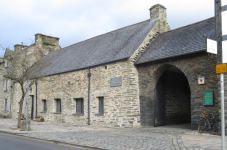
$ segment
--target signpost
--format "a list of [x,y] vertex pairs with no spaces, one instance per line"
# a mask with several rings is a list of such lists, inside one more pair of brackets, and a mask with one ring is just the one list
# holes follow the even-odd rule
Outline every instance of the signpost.
[[222,57],[223,55],[222,59],[222,63],[227,63],[227,41],[223,41],[222,44],[222,48],[223,52],[222,50]]
[[221,0],[221,8],[222,24],[222,63],[227,63],[227,0]]
[[207,51],[208,53],[217,54],[217,41],[210,39],[207,38]]
[[225,64],[219,64],[217,65],[216,66],[216,73],[226,73],[227,71],[227,65]]
[[216,66],[216,72],[221,74],[220,75],[221,97],[221,127],[222,143],[221,148],[222,146],[222,150],[225,150],[225,116],[224,97],[224,73],[226,73],[226,66],[225,66],[227,62],[227,0],[215,0],[215,10],[216,28],[216,36],[218,44],[218,52],[217,63],[220,64]]
[[[227,0],[221,0],[221,10],[222,32],[222,63],[227,63]],[[225,113],[224,100],[224,72],[222,73],[221,74],[220,82],[221,84],[221,110],[222,114],[221,116],[222,138],[222,149],[224,150],[225,148],[225,116],[224,111]],[[227,71],[223,69],[222,69],[222,71]]]

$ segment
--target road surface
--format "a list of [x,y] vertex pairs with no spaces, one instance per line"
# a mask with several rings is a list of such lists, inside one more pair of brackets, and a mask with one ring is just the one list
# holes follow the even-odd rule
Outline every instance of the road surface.
[[0,133],[0,150],[92,150],[94,149],[89,148],[72,145],[60,143],[56,143],[56,142],[42,140],[36,139],[20,136],[8,134],[2,133]]

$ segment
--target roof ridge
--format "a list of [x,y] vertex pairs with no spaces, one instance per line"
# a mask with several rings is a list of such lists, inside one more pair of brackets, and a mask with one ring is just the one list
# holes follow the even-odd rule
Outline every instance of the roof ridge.
[[[88,40],[101,36],[112,32],[117,31],[121,29],[136,25],[147,21],[151,19],[147,19],[147,20],[140,22],[130,25],[124,27],[114,30],[107,32],[103,34],[98,35],[88,39],[75,43],[60,49],[58,50],[61,50],[76,44],[87,41]],[[58,51],[57,49],[56,51]],[[54,50],[53,52],[55,52]]]
[[183,28],[191,26],[202,22],[205,21],[215,18],[216,17],[213,17],[200,21],[190,24],[189,24],[185,26],[180,27],[172,30],[167,31],[163,33],[162,34],[173,31]]

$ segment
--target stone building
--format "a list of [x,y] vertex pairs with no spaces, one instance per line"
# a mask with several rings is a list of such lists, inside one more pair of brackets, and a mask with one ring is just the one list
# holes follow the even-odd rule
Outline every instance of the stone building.
[[0,58],[0,83],[1,87],[0,94],[0,116],[3,117],[11,117],[11,108],[12,92],[12,88],[11,83],[12,83],[10,79],[5,78],[4,75],[6,71],[8,64],[7,58],[7,54],[12,53],[10,52],[12,51],[7,48],[5,52],[4,58]]
[[[18,67],[20,72],[20,68],[21,62],[28,65],[33,65],[38,60],[42,57],[46,55],[50,52],[59,49],[59,38],[54,37],[40,34],[36,34],[35,37],[35,43],[34,43],[29,46],[22,44],[24,43],[18,44],[17,43],[14,47],[14,51],[13,51],[8,48],[6,50],[4,56],[5,57],[1,59],[0,66],[1,70],[0,71],[0,80],[1,88],[0,92],[1,100],[1,107],[0,115],[4,117],[10,117],[17,118],[19,107],[19,102],[21,98],[21,91],[20,87],[16,82],[6,78],[6,77],[3,76],[6,75],[10,68],[9,65],[11,65],[13,61],[13,55],[18,55],[17,59],[21,57],[19,65],[14,65],[17,66],[12,69],[16,70]],[[25,102],[24,105],[25,107]]]
[[[48,65],[41,69],[41,74],[45,77],[30,88],[26,100],[28,103],[28,117],[33,119],[36,115],[44,117],[46,121],[55,122],[65,122],[80,125],[95,125],[117,127],[127,127],[156,126],[175,123],[191,123],[191,128],[196,130],[201,116],[202,111],[216,112],[220,110],[218,78],[215,72],[216,60],[216,56],[206,53],[206,38],[215,39],[215,17],[186,26],[171,31],[167,21],[166,8],[159,4],[150,8],[150,19],[145,21],[122,28],[69,46],[58,50],[58,37],[55,44],[48,44],[48,47],[52,50],[48,50],[43,39],[50,37],[40,34],[36,34],[36,42],[28,48],[33,49],[32,54],[36,52],[35,46],[39,46],[39,50],[43,52],[39,61],[44,62]],[[16,85],[13,85],[12,112],[12,117],[17,119],[18,105],[18,97],[21,93],[16,90]],[[213,105],[209,106],[203,105],[203,91],[213,91]]]

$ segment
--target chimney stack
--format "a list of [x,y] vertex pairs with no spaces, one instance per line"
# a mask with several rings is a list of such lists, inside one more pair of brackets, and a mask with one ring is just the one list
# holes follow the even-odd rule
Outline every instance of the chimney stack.
[[161,33],[165,32],[170,30],[170,28],[167,22],[167,18],[166,9],[163,5],[159,4],[157,4],[153,6],[150,9],[150,21],[153,21],[158,19],[159,27],[158,32]]
[[18,44],[14,45],[14,50],[17,51],[24,50],[22,49],[29,47],[25,45],[23,45],[23,41],[21,44]]
[[167,21],[166,9],[163,5],[159,4],[157,4],[153,6],[150,8],[150,20],[152,21],[158,19],[168,22]]

